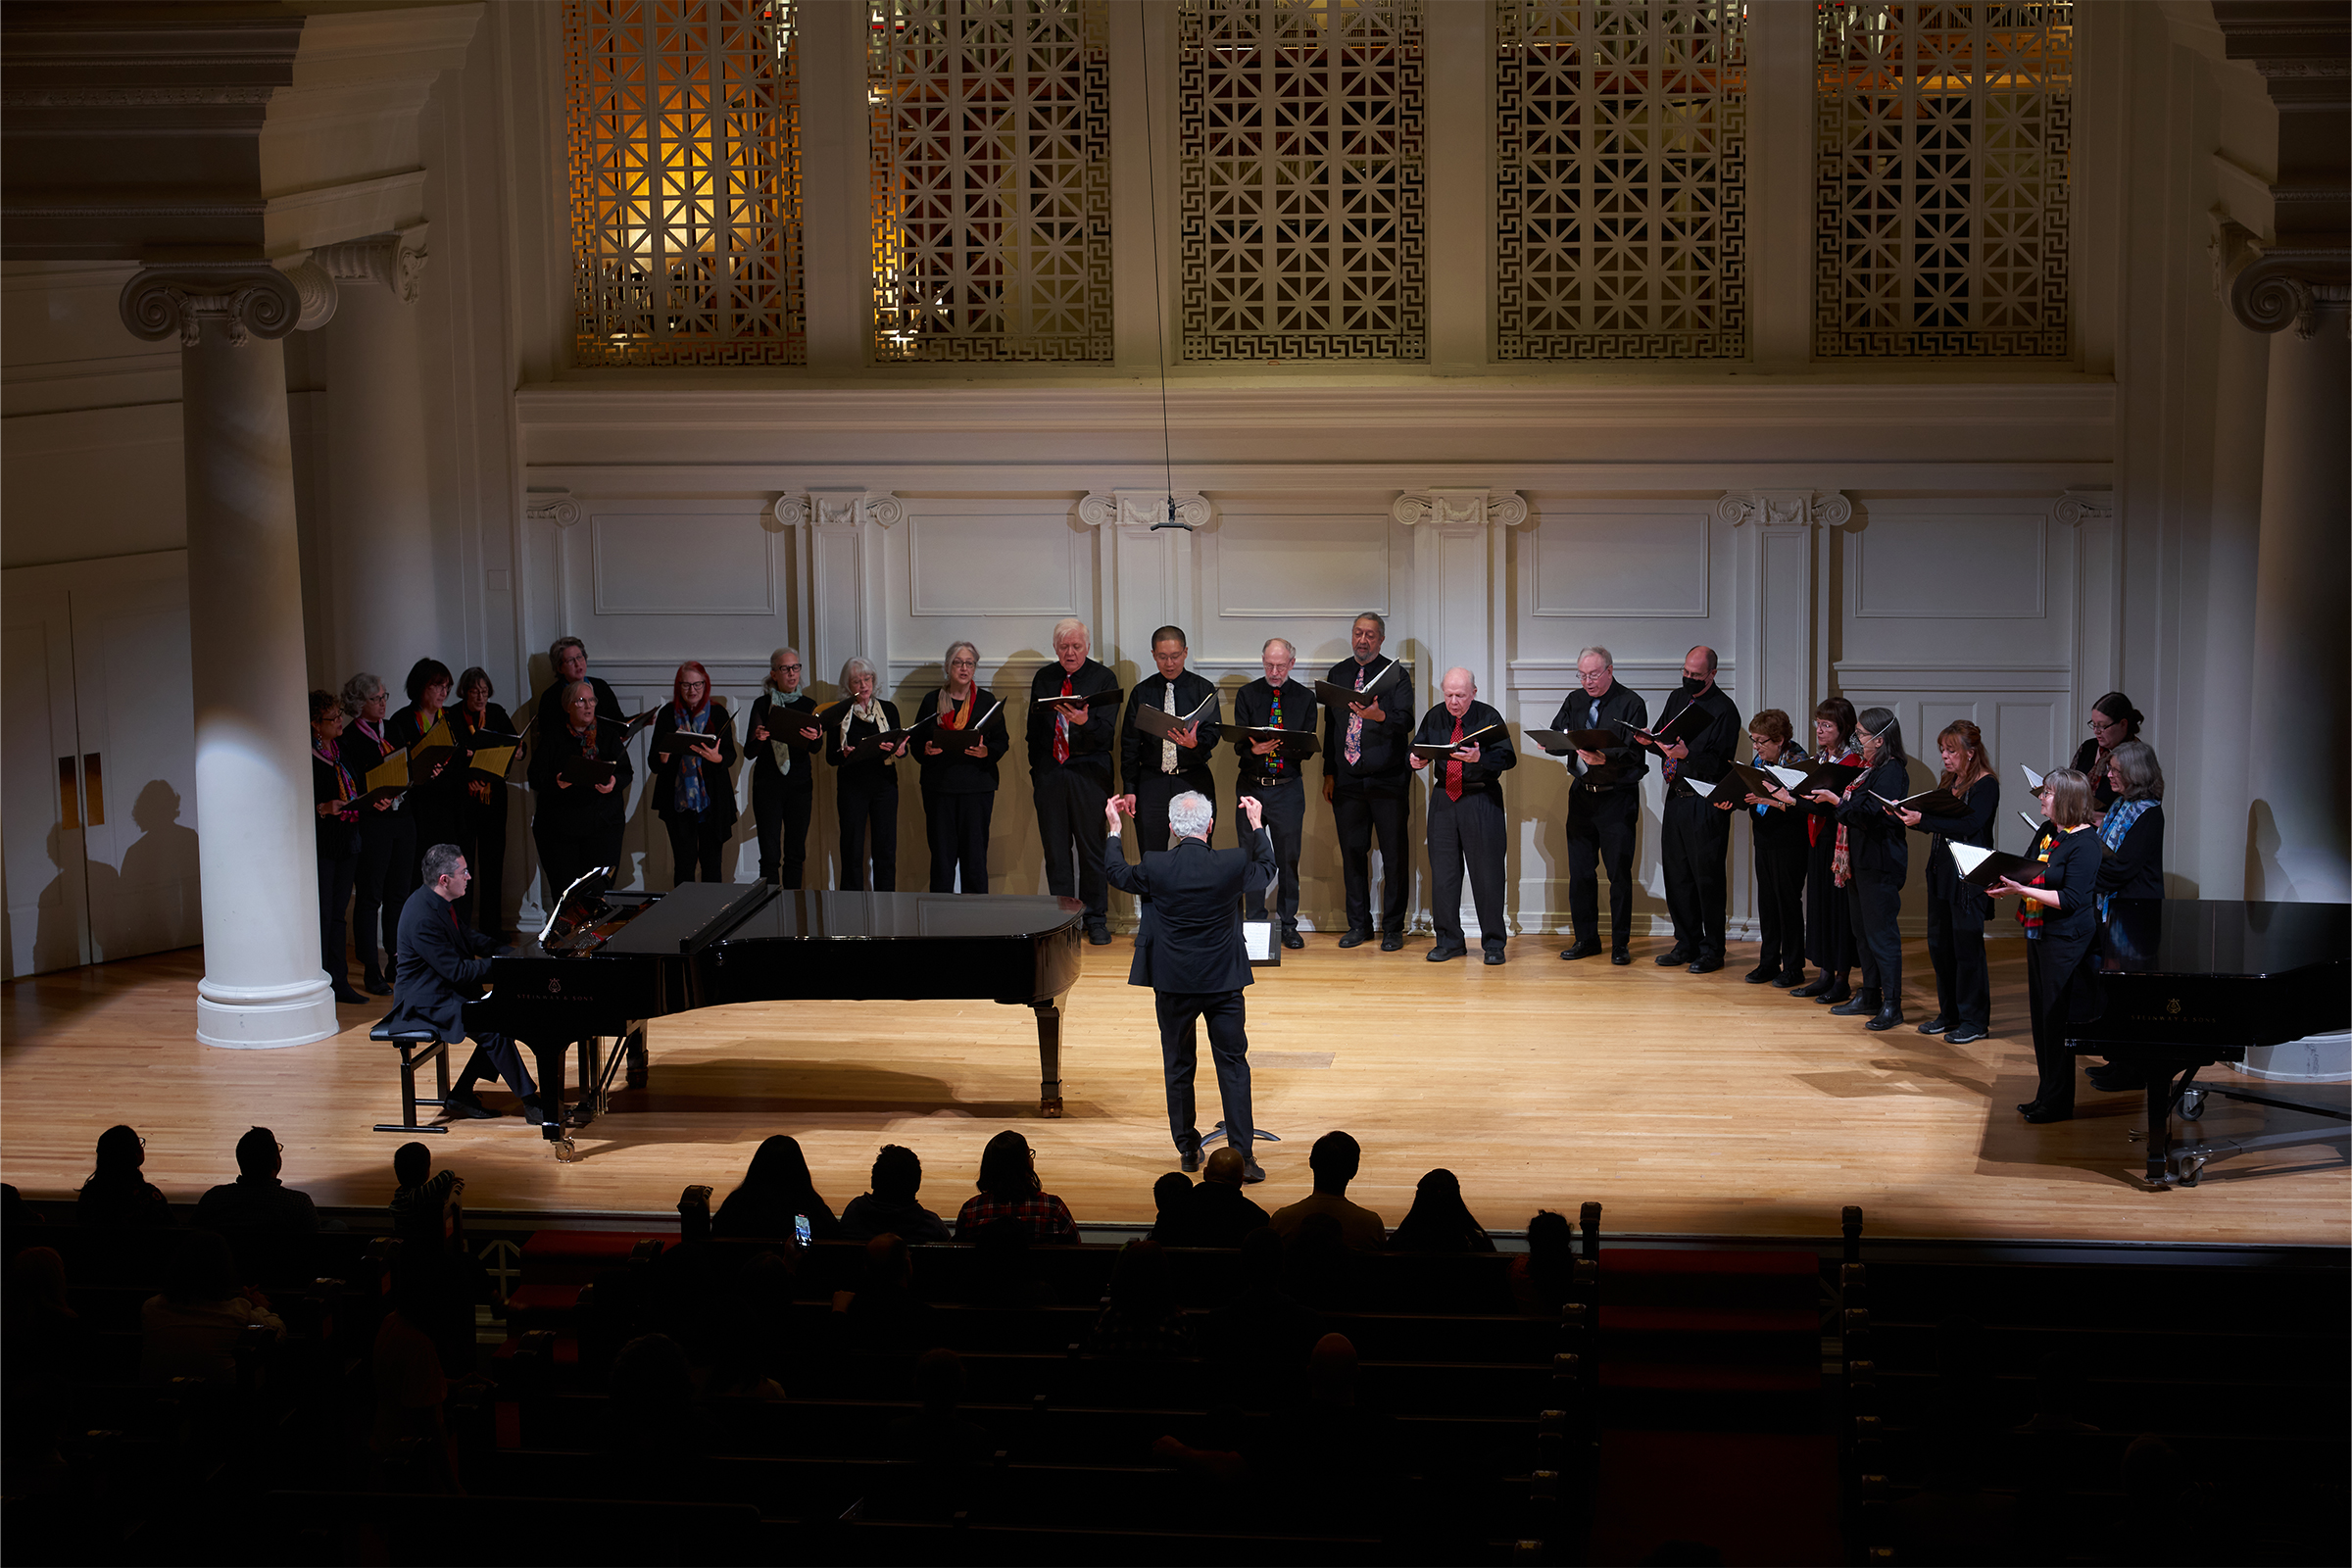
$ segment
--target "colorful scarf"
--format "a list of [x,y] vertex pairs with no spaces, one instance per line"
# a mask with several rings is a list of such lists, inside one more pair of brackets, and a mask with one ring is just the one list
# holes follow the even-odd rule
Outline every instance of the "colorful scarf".
[[[2109,851],[2119,851],[2123,840],[2131,828],[2155,803],[2146,797],[2117,802],[2108,808],[2098,831],[2102,843]],[[2105,922],[2114,894],[2100,894],[2096,900],[2098,918]]]
[[[700,813],[709,806],[709,794],[703,776],[703,759],[691,750],[681,755],[677,781],[673,795],[673,806],[678,812]],[[673,714],[679,734],[708,734],[710,728],[711,712],[708,703],[697,712],[689,713],[681,705],[673,704]]]

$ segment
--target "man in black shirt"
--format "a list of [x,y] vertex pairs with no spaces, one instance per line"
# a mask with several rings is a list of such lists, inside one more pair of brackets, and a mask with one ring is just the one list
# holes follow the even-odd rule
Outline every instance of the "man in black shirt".
[[1610,650],[1596,646],[1582,650],[1577,663],[1581,689],[1564,700],[1550,727],[1556,731],[1606,730],[1622,738],[1624,744],[1577,752],[1568,762],[1572,780],[1565,829],[1574,941],[1559,956],[1566,960],[1599,954],[1596,863],[1605,868],[1610,886],[1611,962],[1628,965],[1641,778],[1648,771],[1642,750],[1630,740],[1630,730],[1647,728],[1647,704],[1638,692],[1615,681]]
[[1382,952],[1396,952],[1402,945],[1411,867],[1405,838],[1409,815],[1408,758],[1412,719],[1409,695],[1393,662],[1381,657],[1386,620],[1367,611],[1352,623],[1350,658],[1339,662],[1324,678],[1332,684],[1362,692],[1388,681],[1378,695],[1344,709],[1328,709],[1322,745],[1324,798],[1332,804],[1343,863],[1348,928],[1338,946],[1356,947],[1375,934],[1370,900],[1369,853],[1377,834],[1384,873],[1382,914],[1378,928]]
[[[1277,749],[1287,743],[1270,739],[1237,746],[1237,789],[1259,799],[1264,822],[1270,832],[1281,880],[1276,913],[1285,949],[1300,949],[1305,945],[1296,929],[1298,899],[1298,866],[1301,845],[1304,809],[1302,760],[1277,755]],[[1276,727],[1312,734],[1318,718],[1313,689],[1290,678],[1297,655],[1288,640],[1271,637],[1260,649],[1264,677],[1248,683],[1235,696],[1234,723],[1246,727]],[[1248,915],[1252,919],[1266,919],[1265,895],[1261,889]]]
[[1026,734],[1029,765],[1051,894],[1078,898],[1084,903],[1089,943],[1108,944],[1107,891],[1094,831],[1111,792],[1112,746],[1117,715],[1115,704],[1089,705],[1081,701],[1041,707],[1040,700],[1057,697],[1086,698],[1116,690],[1116,675],[1090,656],[1090,634],[1085,622],[1069,617],[1055,624],[1052,638],[1055,660],[1033,676]]
[[1506,941],[1504,872],[1509,831],[1498,775],[1515,765],[1516,756],[1499,712],[1476,699],[1475,679],[1467,668],[1448,669],[1441,684],[1443,700],[1424,716],[1412,741],[1416,746],[1451,743],[1453,750],[1444,760],[1431,762],[1417,752],[1408,753],[1412,769],[1433,769],[1427,837],[1432,872],[1432,912],[1438,935],[1427,960],[1444,961],[1467,953],[1459,915],[1462,880],[1466,867],[1480,923],[1485,964],[1502,964]]
[[1658,750],[1667,783],[1662,827],[1663,879],[1675,937],[1674,948],[1654,960],[1662,967],[1685,963],[1691,974],[1720,970],[1724,961],[1728,889],[1727,862],[1732,813],[1718,810],[1691,783],[1718,784],[1726,777],[1741,732],[1739,710],[1714,682],[1718,660],[1713,649],[1696,645],[1687,654],[1680,689],[1666,700],[1658,729],[1669,730],[1686,710],[1697,709],[1700,715]]
[[[1140,848],[1148,853],[1170,847],[1168,804],[1180,792],[1197,791],[1213,804],[1214,788],[1207,762],[1220,737],[1221,710],[1213,684],[1186,668],[1188,651],[1186,635],[1180,627],[1165,624],[1152,633],[1151,648],[1157,672],[1139,681],[1130,695],[1120,734],[1120,776],[1125,788],[1124,808],[1137,821]],[[1199,715],[1165,740],[1138,727],[1135,714],[1146,706],[1171,715]]]

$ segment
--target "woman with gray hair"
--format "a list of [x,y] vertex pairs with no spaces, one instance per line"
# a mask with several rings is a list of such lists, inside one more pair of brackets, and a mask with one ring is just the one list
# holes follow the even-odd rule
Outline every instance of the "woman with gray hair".
[[987,854],[994,795],[999,786],[998,760],[1010,745],[1000,701],[976,683],[978,657],[974,643],[958,640],[945,654],[946,685],[926,693],[918,709],[914,754],[918,761],[931,858],[929,891],[941,894],[960,890],[968,895],[988,892]]
[[[826,711],[824,754],[836,770],[840,844],[839,887],[845,891],[895,891],[899,793],[895,762],[908,748],[896,705],[875,696],[877,668],[865,659],[854,656],[844,663],[840,683],[846,698]],[[869,839],[871,863],[870,884],[867,865]]]
[[1837,807],[1837,818],[1847,831],[1850,868],[1849,896],[1861,964],[1861,985],[1847,1003],[1831,1009],[1837,1015],[1869,1015],[1864,1028],[1882,1032],[1902,1023],[1902,963],[1899,926],[1900,897],[1908,866],[1907,837],[1900,821],[1890,815],[1885,801],[1901,801],[1911,794],[1900,727],[1893,710],[1876,706],[1859,713],[1856,737],[1866,772],[1846,788]]
[[[415,886],[414,875],[418,855],[413,818],[398,800],[379,800],[372,808],[362,811],[352,935],[363,961],[365,991],[380,996],[392,993],[387,977],[397,970],[397,931],[400,912]],[[341,707],[354,720],[340,737],[341,760],[364,795],[368,772],[403,748],[387,731],[388,691],[383,680],[370,672],[351,675],[340,690]]]

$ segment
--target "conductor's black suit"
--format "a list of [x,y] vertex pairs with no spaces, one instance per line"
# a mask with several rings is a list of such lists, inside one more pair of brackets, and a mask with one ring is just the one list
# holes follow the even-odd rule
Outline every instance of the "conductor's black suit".
[[1245,830],[1241,850],[1213,850],[1200,838],[1183,838],[1165,852],[1146,851],[1139,865],[1128,864],[1117,833],[1104,840],[1104,873],[1110,886],[1139,898],[1141,917],[1129,984],[1152,989],[1161,1038],[1171,1134],[1180,1154],[1197,1154],[1201,1138],[1195,1124],[1196,1019],[1205,1019],[1222,1101],[1228,1143],[1251,1159],[1253,1135],[1244,988],[1252,983],[1242,934],[1242,898],[1262,889],[1278,874],[1269,835],[1263,826]]

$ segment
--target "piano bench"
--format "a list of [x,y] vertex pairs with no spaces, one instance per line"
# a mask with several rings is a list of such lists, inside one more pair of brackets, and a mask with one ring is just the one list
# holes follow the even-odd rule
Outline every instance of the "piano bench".
[[[394,1044],[399,1055],[404,1108],[403,1123],[378,1123],[371,1129],[377,1132],[447,1134],[448,1126],[420,1124],[417,1115],[419,1104],[443,1109],[448,1104],[451,1089],[447,1042],[440,1040],[432,1029],[413,1026],[394,1028],[388,1018],[371,1027],[370,1040]],[[416,1071],[429,1062],[434,1066],[437,1098],[419,1098],[416,1092]]]

